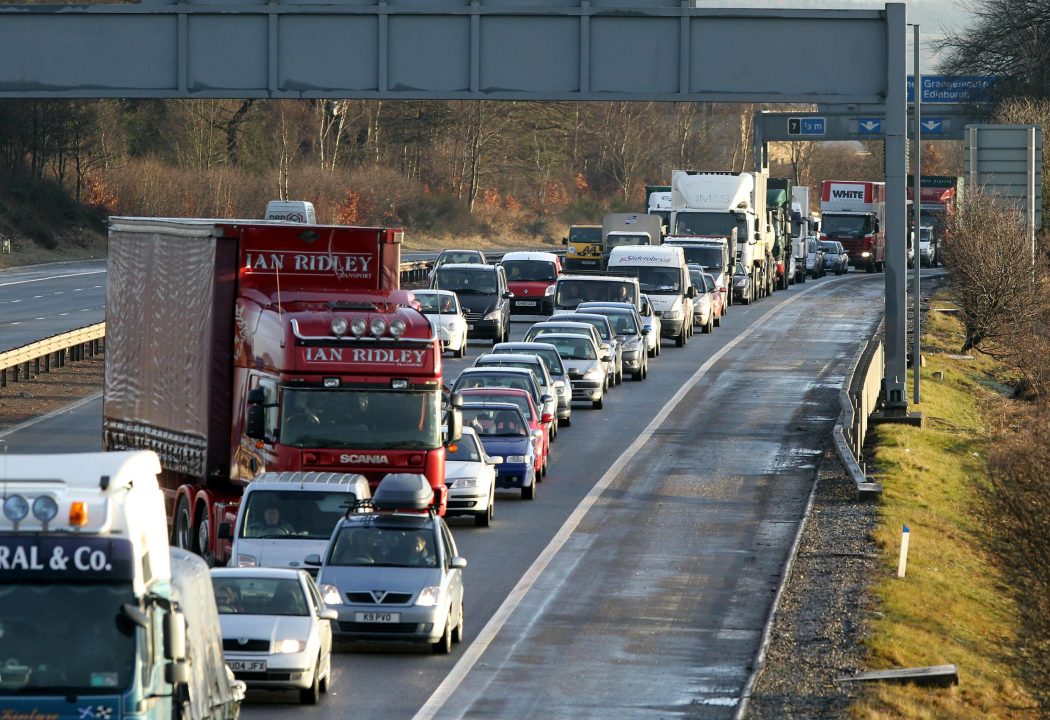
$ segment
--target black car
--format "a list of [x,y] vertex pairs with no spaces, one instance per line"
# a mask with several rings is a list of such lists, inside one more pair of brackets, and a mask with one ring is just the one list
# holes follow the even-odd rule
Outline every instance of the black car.
[[752,296],[751,290],[752,278],[750,273],[746,271],[742,264],[738,262],[736,266],[735,272],[732,278],[734,302],[738,301],[744,304],[749,304]]
[[437,268],[431,283],[432,288],[452,291],[456,293],[467,322],[467,334],[469,339],[489,339],[494,344],[509,340],[510,315],[512,294],[508,288],[505,272],[501,266],[481,264],[451,263]]

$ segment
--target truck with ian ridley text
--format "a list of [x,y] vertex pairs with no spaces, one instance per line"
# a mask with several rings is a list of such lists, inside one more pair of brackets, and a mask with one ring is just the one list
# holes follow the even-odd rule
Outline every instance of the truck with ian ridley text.
[[886,254],[884,227],[885,221],[885,183],[870,181],[848,181],[826,180],[822,182],[821,201],[821,221],[820,240],[840,241],[848,252],[851,265],[872,272],[881,271],[885,268]]
[[219,619],[207,564],[200,558],[168,544],[164,500],[156,479],[162,468],[154,452],[136,451],[38,455],[5,455],[0,470],[4,493],[0,534],[0,717],[46,720],[236,720],[246,687],[229,672],[224,661]]
[[730,243],[730,256],[741,262],[751,276],[750,296],[744,299],[745,304],[772,292],[774,267],[774,232],[767,216],[767,175],[756,172],[703,172],[675,170],[672,175],[672,210],[669,236],[725,237]]
[[[107,303],[107,345],[104,390],[103,441],[107,450],[150,449],[160,455],[173,544],[197,552],[216,565],[228,562],[231,541],[217,536],[220,524],[235,522],[243,487],[264,471],[359,472],[374,488],[387,473],[422,473],[430,480],[441,513],[445,505],[441,346],[431,325],[415,306],[411,293],[399,288],[401,230],[258,221],[114,217],[110,224]],[[447,419],[448,437],[458,434],[458,415],[453,409]]]

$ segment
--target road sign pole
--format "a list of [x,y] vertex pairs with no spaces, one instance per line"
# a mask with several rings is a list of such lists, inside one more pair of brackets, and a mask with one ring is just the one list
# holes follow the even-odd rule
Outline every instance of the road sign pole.
[[906,383],[907,360],[906,343],[906,209],[906,148],[907,113],[906,90],[906,6],[899,3],[888,3],[885,8],[888,29],[887,46],[886,137],[885,143],[886,197],[886,270],[885,274],[886,310],[885,337],[886,349],[884,375],[885,407],[887,414],[901,415],[907,412]]
[[920,295],[921,243],[921,139],[921,84],[919,42],[919,23],[913,25],[914,36],[913,55],[915,84],[916,88],[913,106],[914,112],[913,212],[913,232],[911,237],[913,253],[913,341],[912,358],[913,380],[913,403],[920,404],[921,330]]

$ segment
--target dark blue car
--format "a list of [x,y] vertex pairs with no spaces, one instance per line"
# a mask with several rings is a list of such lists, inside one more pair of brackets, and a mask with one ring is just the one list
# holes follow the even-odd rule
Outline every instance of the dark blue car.
[[504,461],[496,466],[497,473],[496,488],[520,488],[523,499],[534,499],[536,482],[535,471],[535,442],[527,419],[516,404],[492,402],[474,403],[463,403],[462,415],[464,426],[472,427],[488,455],[502,457]]

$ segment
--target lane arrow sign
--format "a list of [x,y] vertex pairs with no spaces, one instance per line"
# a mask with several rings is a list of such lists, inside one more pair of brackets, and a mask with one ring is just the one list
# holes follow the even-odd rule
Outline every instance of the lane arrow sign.
[[920,123],[923,129],[927,132],[934,133],[938,133],[943,131],[943,118],[937,118],[935,119],[929,119],[925,120]]
[[859,132],[863,134],[876,134],[881,133],[882,120],[877,118],[860,118],[858,121]]

